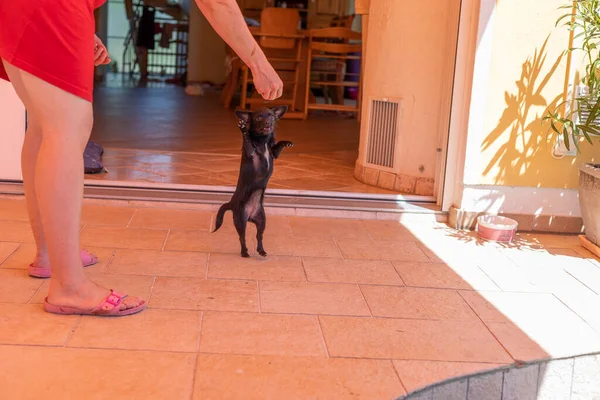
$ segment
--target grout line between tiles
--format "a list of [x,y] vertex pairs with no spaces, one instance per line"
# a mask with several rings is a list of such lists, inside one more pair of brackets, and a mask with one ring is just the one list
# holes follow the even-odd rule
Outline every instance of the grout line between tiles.
[[485,327],[503,349],[508,355],[511,359],[516,360],[516,359],[505,346],[493,332],[481,317],[475,310],[471,305],[462,295],[460,291],[457,291],[459,295],[467,305],[475,314],[479,320]]
[[401,377],[399,372],[395,365],[393,360],[389,360],[396,375],[398,379],[406,394],[410,393],[409,392]]
[[339,254],[342,259],[346,259],[336,239],[337,238],[332,238],[333,241],[337,249]]
[[84,317],[80,315],[76,320],[74,325],[68,335],[65,341],[61,347],[67,347],[68,343],[72,337],[76,329],[83,318]]
[[409,287],[409,285],[407,285],[399,271],[398,271],[392,261],[386,260],[386,261],[392,269],[397,274],[401,281],[404,287]]
[[36,289],[32,295],[28,300],[26,304],[35,304],[30,302],[35,298],[38,293],[42,288],[44,286],[44,282],[47,280],[43,279],[39,287]]
[[599,329],[590,323],[578,313],[573,309],[570,307],[561,299],[555,294],[551,292],[551,295],[567,308],[570,311],[578,317],[591,328],[595,331],[600,333]]
[[209,271],[210,267],[211,253],[209,253],[207,254],[206,267],[205,278],[203,279],[209,280]]
[[[17,252],[23,245],[23,243],[18,243],[17,241],[18,246],[11,252],[7,256],[1,263],[0,261],[0,267],[10,258],[17,253]],[[8,243],[10,242],[5,242]]]
[[194,395],[195,389],[195,384],[197,375],[198,363],[199,351],[204,319],[204,312],[202,310],[200,320],[200,327],[197,340],[195,353],[193,357],[194,359],[194,364],[193,371],[190,394],[190,400],[192,400]]
[[134,218],[138,211],[138,209],[136,208],[134,208],[133,212],[126,225],[126,227],[130,227],[131,223],[132,223]]
[[325,351],[325,353],[327,358],[331,358],[327,344],[325,337],[324,332],[319,314],[316,317],[319,328],[321,335],[322,341]]
[[167,232],[167,233],[162,246],[161,248],[161,252],[164,252],[165,250],[166,245],[170,235],[171,231],[171,229],[170,228]]
[[304,257],[302,256],[298,258],[300,258],[300,261],[303,272],[304,277],[306,282],[308,283],[312,283],[314,282],[309,281],[308,276],[305,265],[304,261]]
[[358,289],[360,294],[368,309],[371,316],[372,317],[374,316],[373,312],[362,290],[360,285],[359,284],[355,284]]
[[257,289],[257,293],[258,309],[258,313],[262,313],[261,294],[260,285],[260,281],[258,280],[256,281]]

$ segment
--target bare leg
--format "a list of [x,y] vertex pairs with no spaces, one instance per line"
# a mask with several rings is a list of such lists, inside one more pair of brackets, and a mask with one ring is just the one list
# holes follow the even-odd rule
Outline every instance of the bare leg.
[[[35,173],[38,156],[42,140],[42,136],[41,127],[31,113],[28,114],[28,125],[23,147],[21,161],[22,170],[25,194],[29,218],[37,249],[35,259],[32,264],[38,267],[45,267],[50,265],[47,243],[44,234],[37,199],[35,188]],[[97,259],[93,256],[89,257],[95,262]]]
[[[58,88],[5,62],[5,66],[12,84],[20,98],[41,128],[41,140],[35,170],[35,192],[52,268],[52,276],[49,289],[48,302],[54,305],[88,309],[94,308],[110,294],[109,290],[93,283],[83,272],[79,251],[79,237],[81,208],[83,195],[83,151],[90,134],[92,123],[92,104]],[[120,305],[121,309],[134,308],[144,301],[134,297],[129,297]]]

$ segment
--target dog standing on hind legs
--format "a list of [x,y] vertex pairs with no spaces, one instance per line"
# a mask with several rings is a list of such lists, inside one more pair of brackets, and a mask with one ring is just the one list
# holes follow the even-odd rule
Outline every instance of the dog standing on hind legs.
[[263,236],[266,226],[266,216],[263,204],[265,191],[269,180],[273,172],[273,161],[279,157],[284,148],[293,146],[293,142],[285,141],[276,142],[275,135],[275,124],[287,112],[287,106],[271,108],[265,108],[255,112],[245,111],[237,111],[238,125],[243,135],[242,155],[239,175],[236,189],[230,201],[219,208],[213,233],[221,227],[225,212],[231,210],[233,214],[233,221],[239,237],[242,257],[250,257],[246,243],[246,230],[247,222],[255,223],[257,230],[257,252],[264,257],[268,256],[263,246]]

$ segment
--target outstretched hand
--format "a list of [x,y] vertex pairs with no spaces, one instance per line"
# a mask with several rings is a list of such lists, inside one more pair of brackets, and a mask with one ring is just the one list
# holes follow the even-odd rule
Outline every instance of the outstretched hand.
[[280,98],[283,92],[283,83],[281,79],[270,63],[266,59],[262,62],[253,68],[252,73],[255,87],[258,93],[266,100],[274,100]]
[[105,46],[97,35],[94,35],[94,41],[95,45],[94,50],[94,66],[105,65],[109,64],[111,61],[108,51]]

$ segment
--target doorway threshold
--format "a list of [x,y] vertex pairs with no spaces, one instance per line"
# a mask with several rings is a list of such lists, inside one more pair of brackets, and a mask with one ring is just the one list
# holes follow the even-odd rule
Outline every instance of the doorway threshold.
[[[265,195],[265,206],[272,214],[340,218],[385,219],[403,221],[416,221],[447,222],[447,213],[443,212],[432,197],[376,194],[268,189]],[[167,184],[161,183],[86,180],[84,198],[112,201],[123,201],[149,207],[154,203],[175,203],[184,208],[188,205],[202,205],[207,209],[215,211],[220,205],[230,200],[234,187]],[[0,195],[24,195],[23,186],[21,182],[0,182]]]

